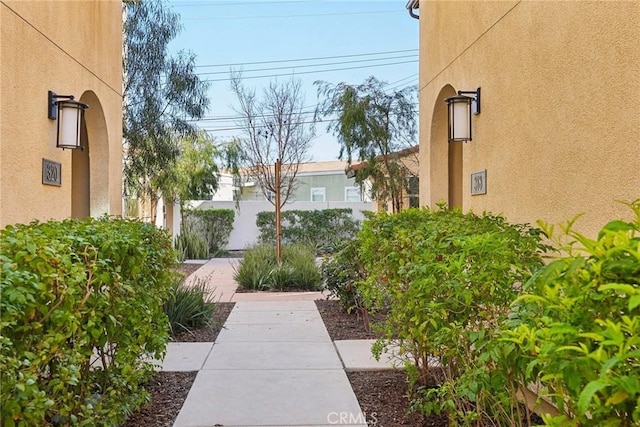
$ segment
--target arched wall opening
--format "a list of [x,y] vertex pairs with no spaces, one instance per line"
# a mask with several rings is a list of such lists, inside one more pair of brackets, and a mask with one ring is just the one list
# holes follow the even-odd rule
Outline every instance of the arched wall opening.
[[457,93],[451,85],[446,85],[441,90],[437,98],[433,109],[430,138],[430,174],[431,196],[430,202],[432,206],[441,201],[446,201],[449,208],[462,207],[463,148],[462,143],[448,143],[448,127],[447,106],[445,99],[456,95]]
[[89,145],[86,122],[81,125],[81,142],[83,149],[81,150],[76,149],[72,150],[72,159],[71,190],[72,194],[71,213],[71,218],[85,218],[90,216],[90,166]]
[[72,217],[84,217],[88,216],[97,217],[109,212],[109,140],[106,122],[102,106],[96,94],[92,91],[85,91],[80,98],[80,101],[90,106],[85,113],[85,122],[83,128],[83,136],[84,150],[74,150],[72,157]]

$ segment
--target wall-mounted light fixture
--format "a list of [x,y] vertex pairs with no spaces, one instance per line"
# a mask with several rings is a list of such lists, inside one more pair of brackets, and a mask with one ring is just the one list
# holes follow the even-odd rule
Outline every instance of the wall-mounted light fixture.
[[419,9],[419,0],[409,0],[406,5],[406,7],[411,17],[416,18],[414,19],[419,19],[419,15],[413,11]]
[[[475,91],[458,91],[458,95],[444,100],[448,105],[448,138],[449,142],[472,141],[472,133],[471,112],[475,115],[480,114],[480,87]],[[466,95],[473,95],[472,97]]]
[[56,147],[66,149],[82,149],[81,136],[81,129],[84,116],[84,112],[88,107],[88,105],[74,100],[74,95],[58,95],[52,91],[48,91],[48,118],[52,120],[57,120],[57,132]]

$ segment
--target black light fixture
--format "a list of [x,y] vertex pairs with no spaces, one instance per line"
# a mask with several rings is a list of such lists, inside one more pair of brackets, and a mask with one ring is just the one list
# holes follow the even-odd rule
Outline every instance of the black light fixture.
[[[466,142],[472,140],[472,133],[471,112],[475,115],[480,114],[480,87],[475,91],[458,91],[456,96],[445,99],[445,101],[448,105],[448,138],[449,142]],[[471,97],[466,95],[473,95]]]
[[88,105],[74,100],[74,95],[58,95],[52,91],[48,91],[48,118],[52,120],[57,120],[57,132],[56,147],[64,149],[83,149],[81,141],[81,129],[84,116],[84,112],[88,107]]

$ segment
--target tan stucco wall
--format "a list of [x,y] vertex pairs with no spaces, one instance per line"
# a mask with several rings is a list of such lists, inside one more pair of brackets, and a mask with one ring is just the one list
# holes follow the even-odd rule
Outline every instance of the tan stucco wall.
[[[51,90],[61,95],[74,95],[76,99],[89,104],[86,123],[89,142],[91,215],[121,214],[122,136],[122,3],[117,0],[48,1],[15,1],[1,0],[0,8],[0,226],[37,219],[42,220],[71,217],[72,151],[55,148],[56,122],[47,118],[47,91]],[[42,158],[62,163],[62,186],[56,187],[42,184]]]
[[[536,1],[509,2],[477,1],[470,2],[420,1],[420,135],[421,203],[431,205],[448,198],[448,150],[446,137],[447,117],[443,99],[460,90],[482,89],[481,114],[473,117],[473,141],[463,145],[462,176],[462,208],[479,212],[486,210],[504,214],[512,221],[534,223],[538,218],[550,222],[564,221],[579,213],[586,213],[577,226],[584,232],[593,233],[609,219],[628,215],[629,210],[615,202],[640,198],[640,2]],[[487,195],[470,195],[470,174],[487,169]]]

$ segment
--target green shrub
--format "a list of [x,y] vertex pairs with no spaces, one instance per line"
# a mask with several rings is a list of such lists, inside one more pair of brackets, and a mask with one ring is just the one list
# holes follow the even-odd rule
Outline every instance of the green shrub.
[[233,227],[235,212],[230,209],[195,209],[193,210],[185,210],[183,213],[183,222],[182,226],[187,228],[198,235],[205,240],[209,254],[214,256],[223,251],[228,243]]
[[213,297],[207,286],[206,281],[200,278],[195,279],[194,283],[185,284],[184,276],[180,275],[175,276],[173,286],[173,291],[170,297],[164,304],[164,311],[169,320],[170,330],[172,335],[176,335],[183,332],[190,332],[195,329],[210,325],[211,319],[216,307]]
[[263,244],[246,250],[243,258],[235,268],[234,278],[243,289],[250,290],[273,290],[277,291],[294,290],[318,290],[321,280],[319,270],[315,263],[315,255],[313,250],[303,245],[288,245],[282,247],[282,262],[279,266],[276,261],[275,247]]
[[[573,230],[574,220],[562,226],[562,233],[555,239],[566,255],[553,261],[528,281],[525,287],[526,293],[518,299],[503,333],[503,339],[509,347],[505,353],[506,363],[514,367],[524,383],[535,382],[542,387],[541,394],[553,402],[560,410],[560,415],[544,419],[548,424],[561,426],[640,426],[640,199],[630,204],[635,214],[634,221],[613,221],[604,226],[594,241]],[[548,235],[555,237],[555,230],[547,225],[543,225]]]
[[275,248],[269,245],[257,245],[245,251],[241,262],[234,267],[234,278],[241,288],[248,290],[255,290],[260,291],[269,289],[271,284],[270,277],[271,273],[277,265],[275,254]]
[[2,426],[68,424],[84,426],[117,425],[149,397],[140,385],[153,373],[153,363],[144,361],[150,357],[162,359],[168,339],[168,321],[161,308],[171,292],[171,267],[176,262],[169,235],[152,225],[129,220],[103,218],[9,226],[0,231],[0,258],[2,266],[0,312],[0,393]]
[[[301,244],[314,247],[317,255],[335,252],[344,242],[354,238],[360,227],[360,223],[352,218],[352,209],[327,209],[310,211],[296,210],[282,211],[282,239],[284,244]],[[260,231],[260,242],[275,245],[275,212],[260,212],[257,216],[256,223]]]
[[[393,215],[383,213],[370,217],[364,224],[359,237],[360,245],[359,254],[368,276],[358,287],[370,310],[389,309],[383,332],[385,337],[374,348],[377,355],[391,342],[399,344],[399,352],[410,359],[406,369],[414,392],[414,407],[428,413],[447,411],[453,423],[471,424],[480,419],[494,420],[498,425],[512,423],[516,400],[508,388],[508,378],[493,374],[493,355],[486,353],[486,346],[497,333],[497,327],[508,314],[511,302],[516,298],[524,283],[542,264],[541,251],[547,249],[540,243],[539,230],[523,225],[508,224],[503,217],[489,214],[464,214],[457,210],[445,210],[412,209]],[[428,362],[431,356],[439,357],[443,367],[444,383],[438,389],[426,389],[431,373]]]
[[355,239],[345,243],[339,251],[332,255],[325,257],[322,262],[321,269],[321,273],[324,285],[329,292],[331,296],[337,298],[345,310],[350,313],[355,309],[364,309],[362,299],[357,284],[367,278],[366,274],[358,253],[359,240]]
[[179,260],[183,261],[186,259],[208,259],[210,254],[208,241],[193,229],[193,225],[186,223],[181,228],[181,234],[176,236],[175,245]]

